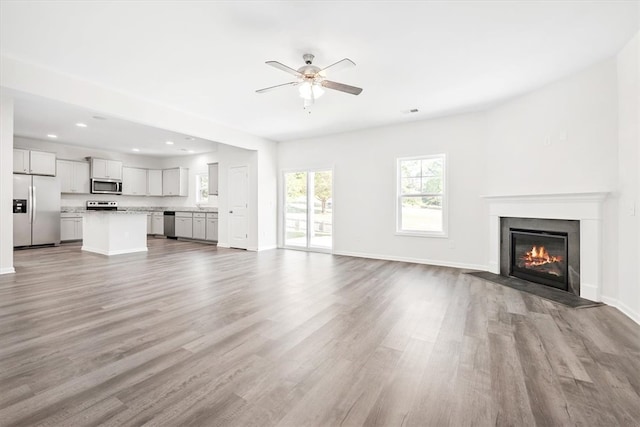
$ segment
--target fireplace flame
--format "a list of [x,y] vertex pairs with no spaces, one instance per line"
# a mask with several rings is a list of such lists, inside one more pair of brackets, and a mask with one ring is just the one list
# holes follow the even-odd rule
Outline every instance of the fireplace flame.
[[531,250],[523,255],[522,258],[525,262],[525,267],[530,267],[539,266],[552,263],[561,262],[564,257],[558,256],[553,256],[548,253],[544,246],[533,246]]

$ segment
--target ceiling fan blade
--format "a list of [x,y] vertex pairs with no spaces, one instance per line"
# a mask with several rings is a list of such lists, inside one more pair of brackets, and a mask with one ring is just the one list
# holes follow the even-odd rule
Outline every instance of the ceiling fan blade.
[[323,80],[321,83],[322,86],[331,89],[347,93],[354,95],[359,95],[364,89],[348,85],[327,80]]
[[258,93],[264,93],[281,87],[290,86],[294,86],[299,84],[299,82],[290,82],[286,83],[269,87],[257,90],[255,91]]
[[303,74],[294,69],[287,66],[279,62],[275,61],[267,61],[266,64],[291,74],[295,76],[300,78],[304,77]]
[[338,71],[347,68],[349,68],[356,65],[353,61],[347,58],[345,58],[320,70],[319,73],[323,73],[326,70],[330,68],[332,69],[332,72]]

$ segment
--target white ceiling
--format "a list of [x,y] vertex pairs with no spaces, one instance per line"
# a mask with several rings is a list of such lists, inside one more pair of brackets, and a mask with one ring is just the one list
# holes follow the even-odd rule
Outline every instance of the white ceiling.
[[[0,51],[5,55],[44,66],[150,100],[210,118],[224,125],[275,140],[291,140],[474,110],[536,88],[616,54],[639,29],[639,1],[365,1],[163,2],[48,1],[15,2],[1,1]],[[313,53],[320,68],[348,56],[358,66],[329,75],[329,79],[365,88],[359,97],[329,90],[316,104],[309,115],[305,111],[294,87],[257,95],[254,90],[290,81],[292,77],[263,63],[273,59],[297,69],[302,63],[302,53]],[[414,107],[420,110],[414,114],[402,113]]]
[[[81,146],[88,146],[111,151],[159,157],[167,157],[207,153],[217,151],[217,143],[166,130],[139,124],[75,106],[22,93],[14,93],[14,135]],[[84,123],[87,127],[78,127],[77,123]],[[56,138],[51,138],[47,136],[55,134]],[[166,141],[173,142],[170,146]]]

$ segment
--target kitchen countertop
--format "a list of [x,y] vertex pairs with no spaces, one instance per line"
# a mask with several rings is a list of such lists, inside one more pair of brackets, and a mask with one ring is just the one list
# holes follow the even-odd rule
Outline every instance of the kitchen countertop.
[[[217,213],[219,208],[211,207],[204,208],[192,207],[119,207],[117,212],[162,212],[166,211],[185,212],[212,213]],[[87,212],[86,207],[81,207],[61,206],[61,213],[83,213]]]
[[104,214],[131,215],[145,215],[148,213],[144,211],[119,210],[87,210],[82,214]]

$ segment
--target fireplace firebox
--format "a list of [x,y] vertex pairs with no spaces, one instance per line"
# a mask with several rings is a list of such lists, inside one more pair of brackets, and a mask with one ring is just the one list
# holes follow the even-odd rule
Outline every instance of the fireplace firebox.
[[567,291],[568,287],[568,268],[567,233],[542,231],[522,229],[510,229],[511,252],[510,261],[510,275]]
[[580,221],[574,220],[501,217],[500,230],[501,239],[500,260],[500,274],[507,277],[512,276],[542,285],[549,286],[569,292],[579,296],[580,292]]

